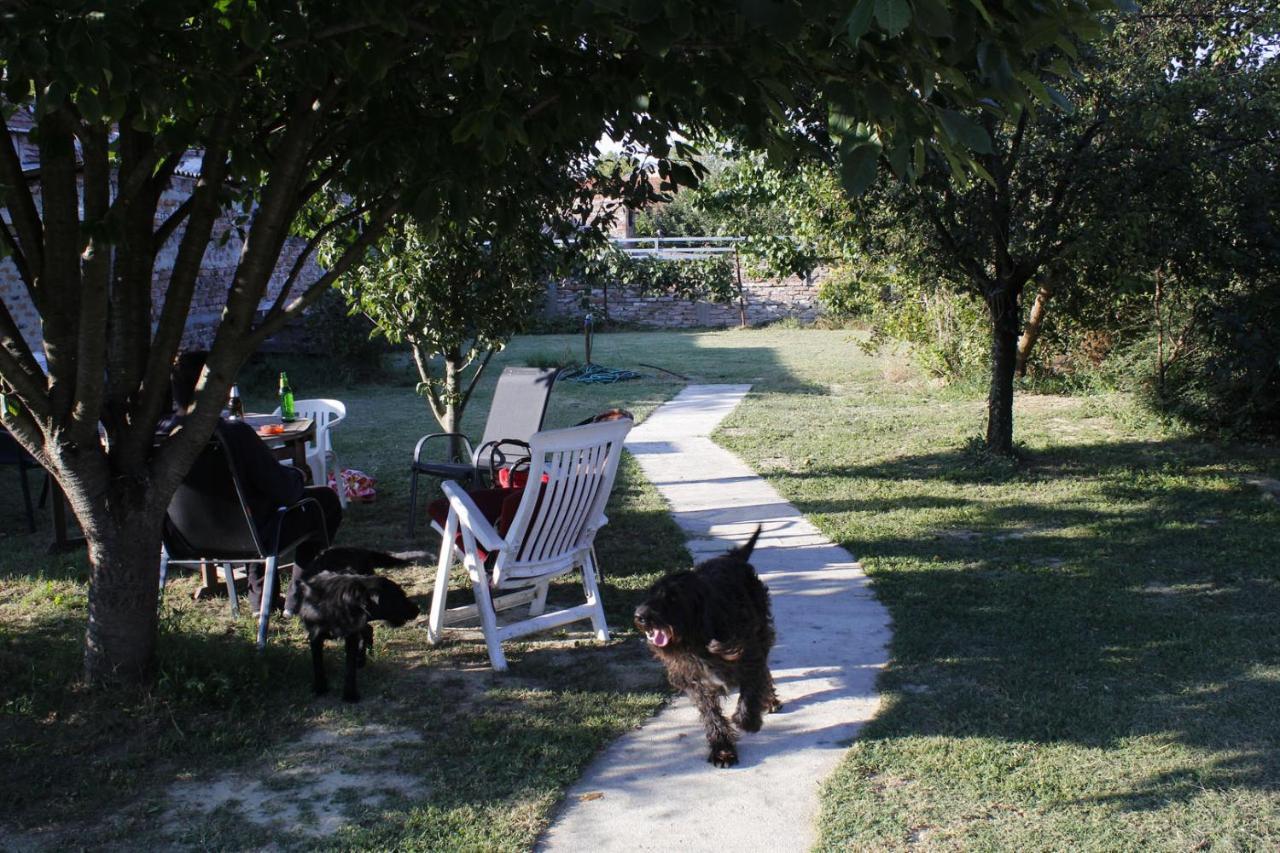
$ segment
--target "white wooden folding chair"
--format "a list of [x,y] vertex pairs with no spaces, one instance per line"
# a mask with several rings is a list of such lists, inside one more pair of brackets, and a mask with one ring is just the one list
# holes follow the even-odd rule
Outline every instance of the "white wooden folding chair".
[[[624,440],[633,423],[629,420],[618,420],[536,433],[530,440],[529,478],[518,507],[505,534],[500,534],[456,481],[446,481],[442,486],[449,503],[449,512],[441,532],[442,542],[428,628],[429,641],[438,642],[443,627],[465,620],[479,618],[494,670],[508,669],[500,642],[589,618],[599,640],[606,641],[609,635],[601,600],[593,542],[597,532],[607,521],[604,511],[615,478]],[[551,580],[580,567],[586,602],[546,613],[547,590]],[[463,561],[475,595],[475,604],[448,610],[446,602],[450,572],[455,559]],[[528,618],[499,626],[497,612],[528,603]]]

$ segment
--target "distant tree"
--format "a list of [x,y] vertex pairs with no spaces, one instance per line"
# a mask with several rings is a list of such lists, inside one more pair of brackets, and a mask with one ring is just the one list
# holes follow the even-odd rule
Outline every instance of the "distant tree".
[[527,198],[494,196],[489,211],[425,225],[406,217],[395,219],[380,241],[338,285],[353,309],[362,311],[391,343],[408,343],[419,377],[418,389],[444,432],[458,433],[468,401],[494,354],[527,325],[545,295],[546,279],[560,266],[565,250],[558,246],[547,224],[559,213],[554,207],[529,205]]

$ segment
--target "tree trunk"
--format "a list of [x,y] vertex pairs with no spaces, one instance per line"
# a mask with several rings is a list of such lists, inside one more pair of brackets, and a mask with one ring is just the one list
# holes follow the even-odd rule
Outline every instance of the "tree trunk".
[[1028,358],[1041,333],[1048,305],[1054,293],[1054,289],[1051,282],[1046,279],[1039,288],[1022,335],[1018,341],[1016,360],[1016,371],[1018,376],[1022,377],[1026,376]]
[[[451,353],[445,356],[444,369],[444,390],[442,428],[445,432],[460,434],[463,410],[461,388],[461,370],[459,363],[461,356]],[[455,461],[469,462],[462,439],[458,434],[450,438],[450,458]]]
[[986,436],[986,448],[993,453],[1013,455],[1013,387],[1017,349],[1019,318],[1019,288],[1002,283],[996,291],[988,294],[987,301],[991,322],[991,377],[988,401],[988,422]]
[[119,524],[108,518],[85,521],[91,569],[88,624],[84,660],[86,681],[95,685],[117,682],[143,683],[151,677],[156,639],[159,565],[162,514],[138,511]]

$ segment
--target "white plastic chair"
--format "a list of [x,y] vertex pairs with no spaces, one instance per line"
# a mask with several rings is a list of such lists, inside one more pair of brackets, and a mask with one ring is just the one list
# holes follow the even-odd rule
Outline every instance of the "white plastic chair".
[[[429,642],[437,643],[445,626],[479,617],[494,670],[508,669],[500,642],[589,618],[599,640],[607,641],[609,634],[598,586],[598,574],[593,545],[596,532],[607,523],[604,509],[612,488],[624,440],[633,423],[625,419],[533,434],[530,442],[531,454],[528,483],[506,534],[501,536],[455,480],[441,484],[450,506],[443,530],[437,525],[442,541],[428,627]],[[553,579],[580,567],[586,603],[545,613],[548,586]],[[446,609],[449,575],[455,558],[460,558],[467,570],[477,603],[468,606]],[[529,602],[528,618],[501,626],[497,622],[497,612]],[[480,548],[489,553],[482,559]]]
[[[298,416],[312,419],[315,424],[315,439],[305,444],[305,456],[312,473],[313,485],[325,485],[328,481],[328,474],[331,468],[338,487],[337,491],[341,506],[345,508],[349,503],[340,476],[341,468],[332,445],[330,433],[346,416],[346,406],[341,401],[330,399],[303,399],[295,402],[295,411]],[[282,413],[278,407],[272,414],[278,416]]]

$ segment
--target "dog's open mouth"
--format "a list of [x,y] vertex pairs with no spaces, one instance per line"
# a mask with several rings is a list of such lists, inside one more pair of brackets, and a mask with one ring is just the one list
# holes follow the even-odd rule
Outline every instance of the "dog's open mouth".
[[660,648],[665,647],[669,643],[671,638],[668,632],[660,628],[646,629],[646,635],[649,643]]

